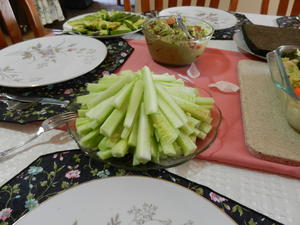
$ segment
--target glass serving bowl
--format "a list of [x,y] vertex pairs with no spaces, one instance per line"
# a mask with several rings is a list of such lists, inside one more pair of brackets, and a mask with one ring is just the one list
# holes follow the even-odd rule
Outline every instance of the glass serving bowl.
[[[79,145],[80,137],[77,133],[74,121],[67,123],[67,130],[78,145],[80,149],[90,157],[101,162],[106,163],[115,167],[131,170],[141,171],[157,169],[167,168],[176,166],[184,163],[194,158],[198,155],[203,152],[210,147],[215,140],[217,136],[219,127],[221,123],[222,119],[222,114],[219,108],[215,104],[211,111],[212,123],[211,121],[212,129],[204,140],[197,139],[197,147],[196,151],[189,155],[175,158],[168,158],[160,161],[160,163],[158,164],[151,162],[145,163],[147,164],[142,164],[135,166],[132,165],[132,161],[133,159],[132,154],[128,153],[125,157],[119,158],[111,158],[106,160],[102,160],[96,155],[97,150],[86,148]],[[205,94],[200,95],[203,96],[208,93],[201,90]],[[74,109],[78,107],[73,107]]]
[[191,17],[184,17],[186,25],[196,26],[200,26],[201,28],[206,30],[206,35],[201,38],[187,39],[189,38],[182,39],[182,36],[180,37],[176,35],[168,35],[164,36],[158,35],[153,32],[152,26],[155,21],[172,17],[173,16],[160,16],[151,19],[145,22],[142,29],[146,40],[149,51],[153,60],[161,64],[173,66],[183,66],[188,65],[194,62],[204,51],[206,47],[214,32],[213,26],[206,22],[197,18]]
[[300,98],[296,96],[294,92],[290,81],[288,77],[287,72],[283,63],[282,58],[294,53],[298,49],[300,49],[300,46],[287,45],[285,46],[281,46],[275,50],[267,54],[267,59],[269,67],[271,74],[272,81],[277,90],[278,95],[282,102],[281,106],[287,121],[291,127],[295,129],[296,131],[300,132]]

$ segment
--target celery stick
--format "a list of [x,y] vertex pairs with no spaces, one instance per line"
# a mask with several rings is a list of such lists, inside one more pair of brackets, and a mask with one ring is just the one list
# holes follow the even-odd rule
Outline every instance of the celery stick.
[[129,148],[127,141],[123,139],[121,139],[112,147],[111,152],[113,157],[115,157],[120,158],[125,156],[128,152],[128,146]]
[[176,141],[174,143],[173,141],[173,146],[176,153],[176,156],[181,156],[183,154],[181,148]]
[[194,132],[192,125],[191,127],[188,123],[186,124],[180,128],[180,132],[181,131],[185,134],[189,136],[190,135]]
[[158,81],[171,82],[175,81],[176,83],[176,77],[174,75],[170,75],[167,73],[163,73],[165,74],[153,74],[152,76],[154,81]]
[[109,150],[105,151],[100,151],[96,153],[101,160],[106,160],[112,157],[112,152]]
[[82,136],[88,133],[92,130],[96,129],[99,125],[99,122],[98,121],[93,119],[88,119],[90,120],[86,122],[78,125],[76,126],[76,130],[79,135]]
[[152,136],[150,141],[151,141],[150,145],[151,143],[151,161],[156,162],[154,163],[159,163],[160,159],[160,154],[158,148],[157,143],[153,137]]
[[211,97],[202,97],[198,96],[196,99],[196,104],[203,105],[213,105],[215,102],[213,98]]
[[132,128],[127,128],[125,126],[121,134],[121,138],[124,139],[128,139],[129,135],[130,135],[131,131]]
[[159,109],[161,110],[168,120],[172,125],[173,127],[178,128],[183,126],[184,124],[183,122],[178,116],[172,109],[165,101],[163,98],[159,97],[158,100]]
[[85,117],[78,117],[80,118],[76,118],[75,122],[75,126],[77,127],[84,124],[89,121],[90,121],[90,119]]
[[186,156],[192,153],[196,150],[197,147],[196,144],[189,138],[190,137],[182,133],[180,133],[176,141],[177,141],[177,142],[182,149],[183,154],[185,155],[183,156]]
[[201,124],[199,127],[200,130],[207,134],[209,133],[212,128],[212,125],[204,122],[202,123]]
[[206,138],[207,134],[204,132],[200,130],[198,131],[200,131],[197,136],[199,138],[202,140],[204,140]]
[[94,83],[89,83],[87,86],[87,91],[89,91],[91,93],[97,93],[105,90],[111,86],[111,83],[104,84]]
[[76,98],[76,103],[84,105],[88,104],[86,103],[88,102],[92,99],[98,94],[96,93],[90,93],[90,94],[79,96]]
[[104,122],[101,126],[100,129],[100,133],[108,137],[110,137],[118,126],[123,120],[125,116],[125,111],[124,109],[120,110],[118,109],[114,109],[113,111]]
[[174,142],[178,136],[178,130],[172,126],[162,113],[160,111],[157,113],[151,114],[150,116],[153,123],[153,126],[155,129],[160,142],[162,143],[169,144]]
[[144,84],[144,95],[145,113],[148,115],[154,113],[155,113],[158,111],[157,98],[156,92],[153,81],[151,72],[149,68],[150,67],[144,66],[141,71],[143,76]]
[[200,135],[201,131],[197,128],[196,129],[194,126],[192,135],[196,136]]
[[80,138],[79,143],[82,146],[88,148],[93,148],[97,147],[98,143],[100,142],[103,137],[104,136],[100,135],[98,130],[94,130],[90,132],[86,135]]
[[210,116],[209,110],[206,109],[201,107],[201,106],[187,101],[182,99],[175,96],[172,96],[173,98],[176,102],[184,111],[188,112],[194,117],[197,119],[207,122]]
[[87,112],[86,111],[86,116],[90,118],[96,119],[98,120],[100,124],[104,121],[113,110],[112,101],[114,100],[114,96],[113,96],[109,98],[100,103],[96,106],[92,108]]
[[104,100],[114,95],[126,84],[132,80],[132,76],[128,76],[121,76],[121,78],[115,81],[109,88],[102,92],[97,93],[94,98],[90,99],[87,104],[90,108],[98,104]]
[[134,85],[130,98],[129,103],[124,122],[124,127],[130,128],[132,125],[137,113],[138,109],[139,106],[142,99],[143,93],[143,82],[142,80],[138,80]]
[[169,93],[170,94],[173,96],[175,96],[183,99],[190,102],[196,103],[196,98],[195,94],[191,94],[181,90],[180,88],[166,88],[166,89]]
[[165,89],[164,87],[159,84],[156,84],[156,88],[158,92],[159,96],[160,97],[166,102],[177,115],[181,120],[184,124],[187,123],[187,119],[185,114],[183,110],[178,106],[171,96]]
[[106,137],[105,137],[99,142],[98,147],[98,148],[100,151],[104,151],[111,150],[112,148],[118,141],[117,139],[113,139]]
[[132,90],[133,86],[135,81],[133,81],[129,83],[124,86],[116,95],[114,100],[113,105],[115,108],[120,109],[122,105],[123,105],[125,101],[128,101],[128,99]]
[[177,155],[177,154],[173,145],[173,143],[167,144],[161,143],[161,146],[163,154],[167,156],[173,157]]
[[140,115],[138,127],[137,144],[134,154],[134,156],[133,165],[137,165],[141,163],[144,164],[150,161],[151,159],[151,143],[150,145],[151,136],[149,126],[150,126],[148,117],[145,112],[144,107],[144,103],[142,103],[140,109]]
[[88,110],[86,109],[79,109],[78,111],[77,109],[78,116],[81,117],[85,117],[85,115]]
[[184,86],[176,86],[178,87],[167,86],[166,89],[171,90],[175,90],[173,91],[180,90],[186,93],[191,94],[195,96],[196,96],[200,95],[198,93],[198,89],[190,87]]
[[137,142],[138,126],[139,120],[139,116],[137,115],[136,119],[134,121],[131,132],[129,136],[128,143],[131,146],[136,146]]
[[188,120],[188,124],[193,127],[199,127],[199,126],[202,122],[200,120],[196,119],[189,114],[187,116]]

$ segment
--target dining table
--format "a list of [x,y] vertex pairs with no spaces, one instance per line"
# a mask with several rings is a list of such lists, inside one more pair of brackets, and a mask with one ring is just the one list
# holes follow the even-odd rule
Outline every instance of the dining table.
[[[218,155],[218,151],[231,148],[236,149],[234,154],[238,155],[240,146],[246,149],[243,132],[241,110],[238,102],[240,97],[238,92],[225,94],[206,85],[212,80],[207,79],[204,87],[217,95],[222,95],[229,98],[234,98],[235,105],[233,109],[227,109],[224,103],[218,102],[220,109],[224,110],[223,118],[218,135],[220,139],[216,141],[204,152],[195,158],[178,166],[156,171],[150,171],[147,176],[160,177],[168,176],[170,180],[183,180],[198,185],[205,190],[213,191],[218,196],[223,198],[214,198],[215,203],[226,211],[229,207],[232,214],[236,213],[242,215],[244,211],[234,207],[234,203],[240,204],[245,209],[244,213],[253,210],[261,216],[259,220],[252,222],[248,217],[247,224],[277,224],[298,225],[300,220],[300,168],[296,166],[280,165],[275,162],[270,162],[260,159],[258,164],[244,163],[238,163],[238,157],[234,160],[221,158],[225,155]],[[0,162],[0,224],[9,224],[16,220],[40,202],[35,201],[28,207],[14,215],[13,211],[16,205],[7,202],[13,202],[13,198],[24,198],[27,202],[33,198],[28,195],[30,190],[41,191],[45,184],[55,176],[62,176],[65,180],[68,172],[73,171],[73,181],[79,178],[79,174],[101,179],[106,176],[127,175],[126,171],[113,168],[109,171],[102,163],[94,162],[80,151],[77,144],[65,129],[53,129],[23,147],[15,154]],[[166,67],[157,64],[151,60],[144,37],[142,33],[136,33],[103,42],[109,45],[115,41],[121,46],[125,43],[132,47],[132,50],[123,50],[120,54],[124,55],[119,61],[119,67],[114,69],[113,74],[128,69],[137,70],[146,65],[159,74],[165,72],[176,74],[180,73],[186,76],[186,68],[178,68]],[[213,38],[209,42],[204,54],[211,57],[220,57],[220,63],[223,58],[230,68],[230,81],[238,85],[237,72],[237,66],[239,61],[244,59],[258,61],[262,63],[267,63],[256,57],[240,51],[232,37],[233,33],[241,29],[237,26],[232,29],[227,29],[225,33],[219,34],[219,38]],[[32,122],[25,123],[11,120],[6,121],[2,118],[0,125],[0,152],[26,140],[36,132],[40,123]],[[278,27],[279,16],[238,12],[239,19],[256,24]],[[236,138],[240,138],[239,145],[235,145],[233,133],[231,137],[227,137],[223,144],[228,146],[222,146],[221,139],[226,134],[222,131],[229,116],[231,110],[235,111],[240,124]],[[40,180],[41,186],[36,182],[27,180],[35,177],[31,175],[38,176],[41,171],[54,167],[53,172],[60,164],[64,169],[65,175],[56,171]],[[207,67],[196,80],[203,80],[209,73]],[[256,157],[243,150],[243,156],[250,158]],[[21,193],[20,188],[26,182],[27,192]],[[86,175],[87,166],[94,175]],[[102,75],[107,75],[110,70],[101,70]],[[4,216],[4,209],[10,209],[7,217]],[[70,183],[64,182],[64,189],[68,188]],[[283,17],[289,22],[293,17]],[[219,80],[223,80],[227,78],[220,75]],[[213,72],[223,74],[220,69]],[[11,193],[5,195],[11,187]],[[208,67],[215,67],[209,63]],[[12,214],[15,218],[8,218]],[[136,174],[135,171],[128,174]],[[230,204],[224,204],[230,200]],[[49,196],[40,201],[46,200]],[[72,91],[69,89],[64,92]]]

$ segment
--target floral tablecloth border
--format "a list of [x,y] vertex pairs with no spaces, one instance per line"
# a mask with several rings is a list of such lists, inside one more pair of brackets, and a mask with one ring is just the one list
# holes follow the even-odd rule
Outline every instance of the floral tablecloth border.
[[54,153],[42,156],[36,160],[30,165],[0,188],[0,225],[7,225],[12,224],[29,211],[44,201],[62,191],[88,181],[113,176],[125,176],[132,175],[145,176],[163,179],[169,181],[179,184],[193,191],[209,200],[232,218],[237,224],[250,225],[276,225],[281,223],[275,221],[224,196],[214,191],[207,187],[188,180],[171,173],[164,169],[141,172],[137,171],[127,171],[123,169],[113,167],[109,165],[93,160],[78,149],[69,151]]
[[[84,94],[86,91],[86,84],[95,82],[104,75],[107,75],[116,71],[119,67],[123,65],[134,49],[127,43],[127,41],[121,38],[115,38],[111,39],[100,39],[107,47],[107,56],[103,62],[95,69],[79,77],[65,82],[41,87],[31,88],[14,88],[0,87],[0,92],[14,94],[22,96],[45,97],[55,98],[64,101],[72,102],[72,101],[76,96]],[[28,108],[19,111],[15,110],[7,110],[7,105],[0,101],[0,121],[7,122],[12,122],[22,124],[38,121],[42,121],[54,115],[70,110],[67,106],[66,108],[54,105],[47,105],[35,104]]]

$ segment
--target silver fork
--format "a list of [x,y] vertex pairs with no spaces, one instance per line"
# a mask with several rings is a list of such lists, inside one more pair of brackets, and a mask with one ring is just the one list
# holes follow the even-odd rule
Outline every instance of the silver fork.
[[0,153],[0,160],[8,156],[14,152],[21,147],[32,141],[38,137],[43,133],[50,130],[65,124],[67,122],[74,120],[76,117],[76,113],[72,112],[67,112],[57,115],[53,116],[45,120],[39,128],[38,130],[31,138],[24,142],[16,146],[5,150],[1,152]]

